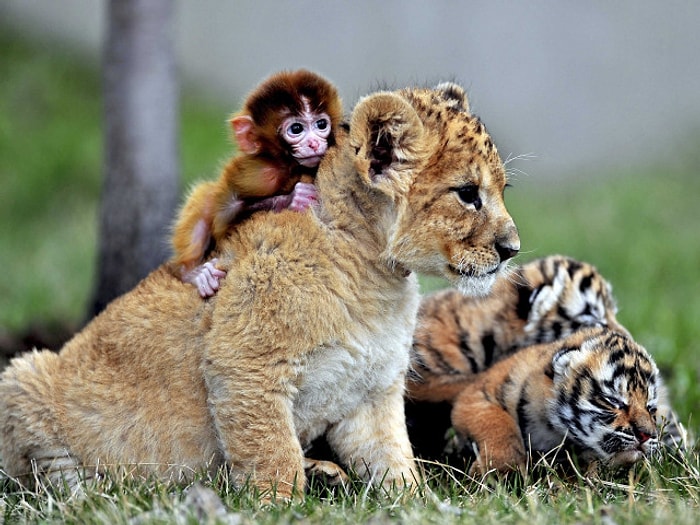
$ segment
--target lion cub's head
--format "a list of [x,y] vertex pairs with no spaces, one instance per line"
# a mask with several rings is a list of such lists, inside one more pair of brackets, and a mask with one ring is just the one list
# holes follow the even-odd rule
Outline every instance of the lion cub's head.
[[389,195],[396,203],[396,211],[385,257],[392,262],[414,271],[445,277],[468,295],[483,295],[489,292],[498,273],[504,269],[506,261],[519,252],[520,244],[517,229],[505,206],[503,196],[506,180],[503,164],[491,139],[481,121],[469,112],[467,97],[463,89],[452,83],[443,83],[433,89],[407,89],[392,93],[382,92],[371,95],[360,101],[353,112],[350,139],[356,153],[356,168],[367,184]]

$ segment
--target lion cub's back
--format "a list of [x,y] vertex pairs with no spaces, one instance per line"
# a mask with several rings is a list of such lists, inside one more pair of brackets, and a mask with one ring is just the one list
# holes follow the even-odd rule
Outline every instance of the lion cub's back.
[[[365,279],[371,279],[372,271],[359,255],[364,247],[333,236],[310,211],[304,213],[286,211],[273,214],[257,214],[238,226],[222,244],[219,259],[228,272],[216,297],[217,302],[225,304],[225,308],[215,308],[211,338],[235,340],[243,347],[262,344],[270,349],[278,343],[291,353],[300,352],[337,340],[338,335],[349,330],[364,318],[373,316],[374,306],[364,287]],[[276,334],[252,334],[248,327],[256,325],[280,326],[271,319],[285,319],[284,330]],[[254,341],[259,336],[260,342]]]
[[[4,467],[14,477],[31,471],[27,458],[44,458],[45,466],[75,464],[149,462],[162,465],[165,470],[168,462],[189,465],[198,457],[214,457],[216,446],[213,428],[206,406],[204,386],[199,369],[200,356],[196,349],[202,337],[196,335],[196,328],[207,319],[205,315],[190,310],[186,288],[162,286],[164,280],[170,279],[163,268],[149,276],[131,292],[116,300],[68,343],[59,354],[48,351],[35,351],[14,359],[3,373],[0,382],[0,428],[2,432],[0,451]],[[188,323],[179,318],[187,315],[192,318]],[[162,289],[159,296],[148,295]]]

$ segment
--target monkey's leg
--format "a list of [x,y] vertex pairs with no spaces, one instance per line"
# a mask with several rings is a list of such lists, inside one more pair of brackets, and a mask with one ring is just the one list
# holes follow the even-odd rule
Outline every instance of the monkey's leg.
[[412,450],[407,433],[404,412],[403,387],[403,376],[386,391],[361,405],[350,415],[329,429],[327,435],[329,443],[342,462],[349,466],[371,484],[382,485],[387,488],[409,486],[418,482]]
[[174,226],[171,240],[174,252],[173,261],[175,267],[179,270],[182,265],[187,270],[202,258],[210,241],[212,232],[212,223],[214,219],[216,195],[221,191],[216,181],[202,182],[194,187],[190,193],[185,203],[179,212],[177,220]]

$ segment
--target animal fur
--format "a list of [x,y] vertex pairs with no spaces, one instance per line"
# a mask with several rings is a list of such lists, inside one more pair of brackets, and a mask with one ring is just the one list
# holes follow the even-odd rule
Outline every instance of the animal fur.
[[[519,245],[517,231],[501,200],[505,179],[502,163],[482,124],[469,113],[463,89],[447,83],[438,88],[373,94],[360,102],[353,113],[350,132],[339,133],[338,144],[327,153],[317,174],[320,208],[304,212],[261,213],[238,225],[220,245],[219,262],[228,272],[217,295],[203,302],[194,288],[179,281],[166,265],[156,270],[130,292],[115,300],[57,354],[38,350],[15,359],[0,379],[0,453],[6,473],[26,483],[36,477],[78,488],[80,478],[94,478],[107,469],[154,473],[171,480],[189,479],[194,472],[226,466],[237,483],[249,481],[262,490],[275,489],[278,497],[287,498],[304,488],[304,447],[323,433],[340,461],[371,483],[404,486],[417,476],[404,421],[403,390],[418,303],[416,269],[442,275],[463,288],[484,292]],[[479,207],[463,202],[454,188],[476,183],[484,197]],[[467,132],[477,139],[468,145],[456,140]]]

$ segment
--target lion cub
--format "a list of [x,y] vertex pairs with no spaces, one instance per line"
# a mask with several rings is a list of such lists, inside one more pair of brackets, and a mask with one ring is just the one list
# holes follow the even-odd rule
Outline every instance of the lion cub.
[[484,294],[519,247],[518,233],[502,199],[506,180],[503,164],[481,121],[470,113],[464,91],[455,84],[443,84],[434,89],[410,89],[372,94],[359,102],[352,115],[350,131],[342,131],[320,165],[317,176],[319,207],[305,212],[259,213],[236,227],[220,245],[219,262],[228,273],[217,295],[205,303],[194,288],[181,282],[161,266],[130,292],[117,299],[57,353],[35,351],[14,360],[0,379],[0,452],[6,473],[25,482],[38,478],[78,488],[81,478],[94,478],[107,469],[156,474],[172,480],[188,479],[198,471],[227,467],[236,483],[249,482],[272,496],[288,498],[304,490],[304,448],[323,433],[338,459],[370,483],[402,487],[417,477],[404,419],[403,394],[418,303],[417,271],[444,276],[468,293]]

